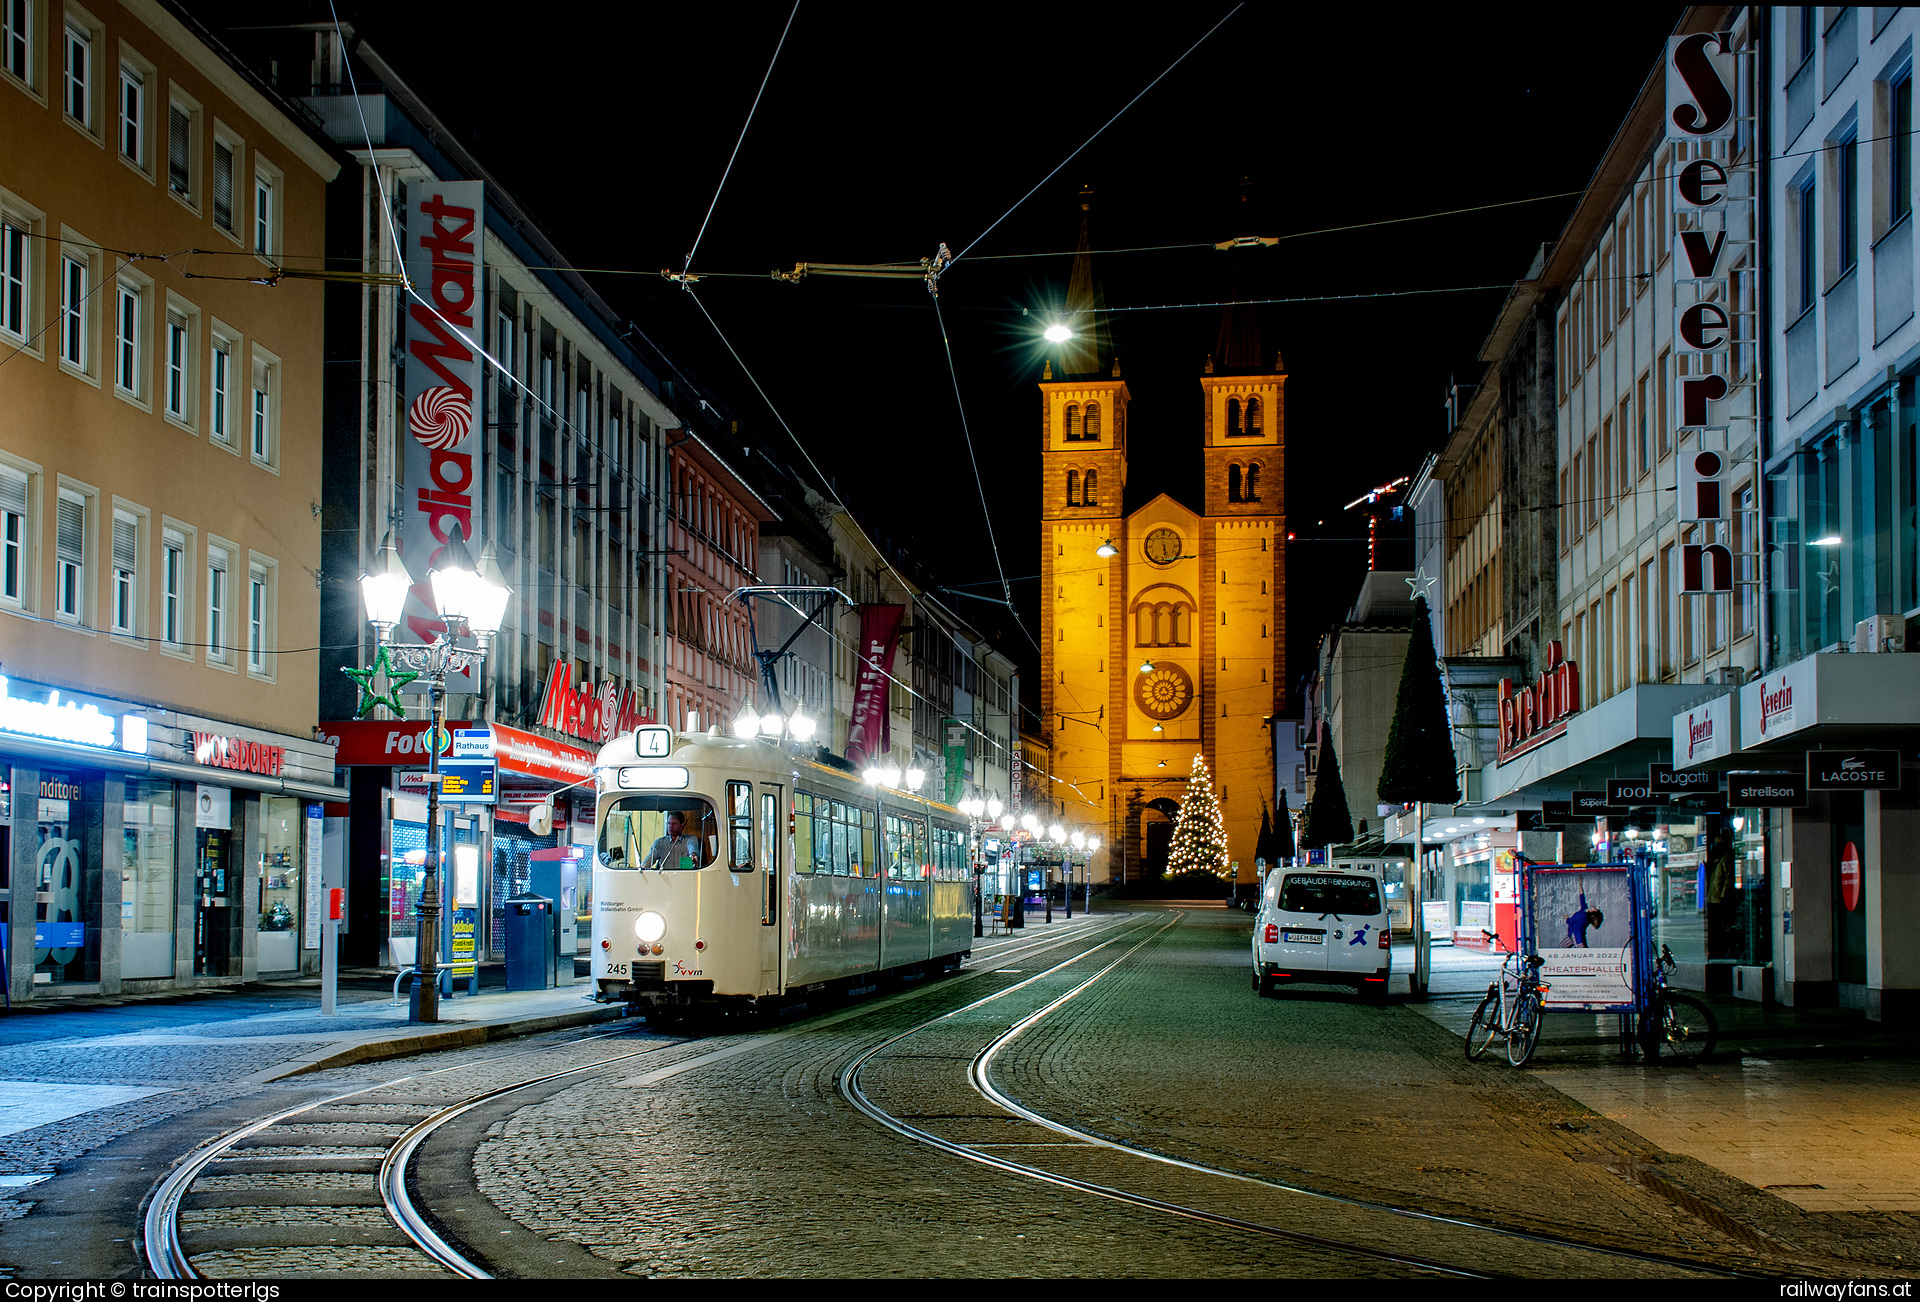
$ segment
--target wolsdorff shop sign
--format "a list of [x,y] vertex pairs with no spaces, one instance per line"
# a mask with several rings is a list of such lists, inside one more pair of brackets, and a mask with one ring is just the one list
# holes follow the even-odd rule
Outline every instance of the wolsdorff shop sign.
[[1502,679],[1498,694],[1498,762],[1503,763],[1557,737],[1565,731],[1567,717],[1580,709],[1579,675],[1577,665],[1564,659],[1560,642],[1548,643],[1544,670],[1534,682],[1517,688],[1511,679]]
[[286,747],[249,741],[241,737],[194,731],[192,735],[194,760],[202,766],[247,772],[267,776],[282,776],[285,771]]
[[1856,751],[1809,751],[1806,756],[1807,786],[1813,790],[1874,790],[1897,789],[1901,784],[1901,761],[1899,752],[1891,750],[1860,750]]

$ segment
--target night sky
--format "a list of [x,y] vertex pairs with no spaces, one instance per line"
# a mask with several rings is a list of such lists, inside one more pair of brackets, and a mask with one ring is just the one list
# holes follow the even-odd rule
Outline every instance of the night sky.
[[[772,400],[869,529],[906,547],[949,584],[992,596],[998,587],[934,311],[919,281],[767,278],[799,261],[865,263],[920,259],[945,241],[956,255],[1014,209],[942,278],[941,299],[1000,549],[1028,630],[1037,630],[1038,401],[1043,310],[1062,302],[1071,258],[1076,239],[1079,188],[1091,185],[1095,269],[1109,307],[1217,302],[1228,295],[1230,261],[1242,263],[1242,299],[1498,286],[1472,292],[1261,307],[1262,346],[1286,357],[1291,600],[1290,666],[1297,681],[1324,626],[1346,610],[1365,566],[1364,520],[1339,508],[1374,485],[1413,471],[1446,437],[1445,386],[1479,380],[1478,348],[1508,287],[1572,212],[1573,196],[1473,214],[1299,238],[1232,256],[1206,248],[1098,255],[1103,250],[1299,233],[1578,190],[1586,184],[1681,12],[1676,6],[1590,11],[1396,10],[1392,24],[1349,25],[1327,8],[1246,6],[1023,204],[1018,200],[1230,9],[1098,10],[1080,6],[887,10],[802,4],[693,264],[698,292]],[[576,266],[650,273],[683,265],[789,13],[787,6],[580,6],[541,24],[461,23],[427,7],[372,8],[351,18],[535,213]],[[1199,375],[1220,327],[1220,308],[1115,312],[1110,331],[1132,394],[1130,507],[1161,489],[1200,504]],[[594,274],[597,289],[734,409],[775,455],[801,458],[687,295],[655,274]],[[953,602],[1033,672],[1038,653],[992,604]],[[1405,543],[1382,566],[1411,565]]]

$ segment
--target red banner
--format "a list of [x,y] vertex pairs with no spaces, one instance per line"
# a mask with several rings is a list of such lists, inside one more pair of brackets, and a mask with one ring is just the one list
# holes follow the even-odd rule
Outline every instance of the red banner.
[[563,785],[572,784],[591,777],[595,757],[593,753],[495,722],[491,726],[494,756],[502,774],[518,773],[543,778]]
[[864,767],[874,756],[885,754],[890,748],[889,674],[898,644],[906,607],[896,604],[869,604],[861,606],[860,668],[846,749],[846,760],[856,768]]
[[[328,722],[319,725],[324,740],[337,748],[335,763],[340,766],[370,765],[425,768],[428,759],[426,737],[429,724],[424,720],[353,720]],[[448,720],[443,725],[448,734],[441,741],[442,757],[449,753],[451,731],[473,727],[470,722]]]

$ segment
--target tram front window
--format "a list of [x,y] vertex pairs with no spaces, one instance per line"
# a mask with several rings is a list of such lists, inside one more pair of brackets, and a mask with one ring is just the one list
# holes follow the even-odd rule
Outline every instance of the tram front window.
[[607,811],[600,833],[599,860],[604,867],[633,869],[690,870],[708,867],[717,856],[719,840],[718,824],[712,804],[700,798],[683,795],[636,795],[619,798]]

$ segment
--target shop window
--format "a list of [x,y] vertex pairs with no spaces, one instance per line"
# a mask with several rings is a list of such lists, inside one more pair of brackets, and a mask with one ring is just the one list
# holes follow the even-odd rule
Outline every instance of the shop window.
[[303,802],[295,798],[263,796],[261,800],[262,823],[260,860],[258,866],[258,970],[264,972],[295,970],[299,965],[299,924],[302,912],[303,878],[302,836],[305,825]]
[[121,916],[121,976],[130,980],[174,977],[176,790],[173,782],[127,779],[123,813]]
[[[98,862],[90,862],[86,832],[93,812],[80,775],[42,770],[35,808],[38,876],[34,921],[38,932],[49,944],[33,948],[35,983],[95,982],[99,980],[100,911]],[[22,793],[23,800],[37,793]]]

